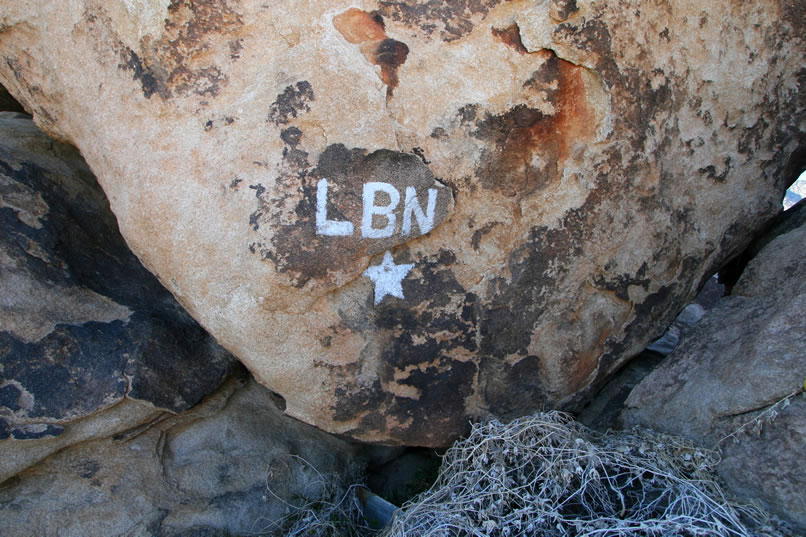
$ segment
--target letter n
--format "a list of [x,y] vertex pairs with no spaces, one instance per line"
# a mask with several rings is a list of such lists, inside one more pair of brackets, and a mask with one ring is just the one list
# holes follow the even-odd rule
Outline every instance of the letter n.
[[415,216],[420,230],[420,234],[425,234],[432,230],[434,226],[435,209],[438,189],[429,189],[426,211],[423,211],[418,201],[416,191],[414,187],[407,187],[405,195],[403,218],[402,234],[407,236],[411,233],[412,215]]

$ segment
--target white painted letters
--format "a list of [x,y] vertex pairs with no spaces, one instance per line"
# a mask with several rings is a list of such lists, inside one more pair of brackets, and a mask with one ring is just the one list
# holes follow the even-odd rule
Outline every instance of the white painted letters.
[[[374,239],[392,237],[398,230],[398,220],[396,212],[401,200],[401,195],[397,188],[390,183],[374,181],[363,184],[362,199],[363,205],[361,223],[361,237]],[[416,220],[420,234],[426,234],[434,228],[438,189],[432,188],[428,189],[428,198],[424,210],[418,199],[415,187],[409,185],[405,190],[405,196],[402,213],[402,227],[399,231],[404,236],[412,235],[412,221]],[[317,182],[316,201],[316,234],[328,236],[352,236],[356,228],[352,222],[328,219],[328,179],[322,178]],[[377,195],[380,191],[389,197],[387,202],[378,203]]]
[[[394,233],[396,224],[396,216],[393,212],[400,200],[400,195],[396,188],[388,183],[378,182],[369,182],[364,185],[363,190],[363,213],[361,230],[363,237],[372,238],[382,238],[391,236]],[[378,191],[386,192],[390,199],[389,204],[380,206],[375,205],[375,198]],[[373,215],[385,216],[387,220],[386,226],[379,229],[373,228]]]
[[428,189],[428,199],[425,213],[424,214],[417,198],[415,187],[407,187],[405,196],[403,217],[402,234],[406,236],[411,233],[412,214],[415,215],[421,234],[425,234],[432,230],[434,226],[434,218],[436,205],[437,189]]
[[332,236],[347,236],[352,235],[354,228],[353,224],[348,221],[327,220],[327,198],[328,186],[327,179],[323,178],[318,181],[317,186],[316,215],[316,233],[321,235]]

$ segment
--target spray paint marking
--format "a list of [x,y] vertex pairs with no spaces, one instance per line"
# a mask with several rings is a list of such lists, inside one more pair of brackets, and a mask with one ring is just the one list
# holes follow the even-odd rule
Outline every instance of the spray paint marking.
[[[362,238],[374,239],[391,237],[398,229],[397,216],[394,212],[400,202],[401,194],[393,185],[383,182],[369,182],[364,184],[362,193],[363,209],[360,229]],[[434,227],[438,189],[428,189],[428,197],[425,209],[420,205],[415,188],[410,186],[405,189],[401,232],[403,236],[411,235],[413,219],[417,223],[421,235],[430,232]],[[324,178],[317,182],[316,211],[316,234],[327,236],[348,236],[353,235],[355,227],[352,222],[346,221],[332,220],[328,218],[328,181]],[[388,203],[378,202],[378,193],[383,193],[388,199]],[[375,226],[380,219],[380,227]]]
[[388,295],[403,299],[404,297],[402,286],[402,281],[414,266],[414,264],[404,264],[396,265],[391,252],[387,250],[384,255],[382,263],[378,265],[369,267],[364,271],[363,275],[370,278],[373,282],[375,286],[374,304],[377,305]]

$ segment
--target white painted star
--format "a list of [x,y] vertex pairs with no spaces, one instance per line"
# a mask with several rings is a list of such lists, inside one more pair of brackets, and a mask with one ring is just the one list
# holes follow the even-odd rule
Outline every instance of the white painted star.
[[386,250],[382,263],[378,265],[369,267],[364,271],[363,275],[368,277],[375,283],[375,295],[374,304],[379,304],[385,296],[389,295],[403,299],[404,297],[402,286],[402,281],[414,266],[414,264],[405,264],[395,265],[391,252]]

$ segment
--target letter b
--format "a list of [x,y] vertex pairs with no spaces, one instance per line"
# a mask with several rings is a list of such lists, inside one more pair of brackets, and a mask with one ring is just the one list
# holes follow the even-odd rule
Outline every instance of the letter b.
[[[400,199],[400,194],[395,187],[390,184],[381,182],[367,182],[363,188],[363,201],[362,236],[369,238],[383,238],[392,236],[395,230],[396,222],[396,216],[393,212],[399,203]],[[384,192],[389,196],[390,200],[388,204],[380,206],[375,204],[376,193],[380,191]],[[386,226],[379,229],[373,228],[373,215],[385,216],[387,220]]]

